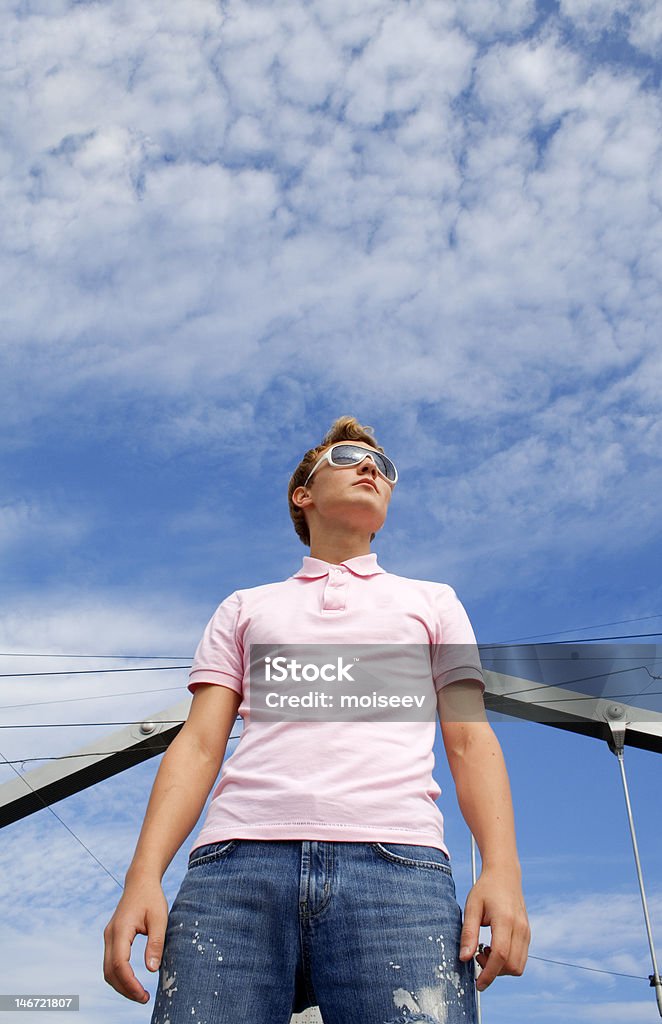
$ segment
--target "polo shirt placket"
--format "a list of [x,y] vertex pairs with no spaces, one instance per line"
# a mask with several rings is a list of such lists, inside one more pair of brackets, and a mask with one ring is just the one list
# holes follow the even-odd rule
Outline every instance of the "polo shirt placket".
[[322,609],[325,611],[344,611],[346,608],[351,575],[349,569],[343,565],[331,565],[326,584],[323,592]]

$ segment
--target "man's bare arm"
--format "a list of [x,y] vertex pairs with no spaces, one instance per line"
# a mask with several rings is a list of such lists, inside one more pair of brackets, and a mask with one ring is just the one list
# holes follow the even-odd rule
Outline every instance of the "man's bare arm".
[[137,933],[149,935],[144,957],[147,967],[154,971],[160,966],[169,909],[160,882],[169,864],[196,823],[220,769],[241,699],[239,694],[227,687],[213,684],[203,684],[196,688],[187,720],[165,753],[155,779],[134,855],[126,875],[124,893],[105,931],[104,977],[109,984],[127,998],[144,1003],[150,996],[135,976],[130,964],[131,946]]
[[480,686],[474,680],[448,684],[438,692],[438,706],[442,735],[462,814],[476,841],[481,855],[482,867],[480,876],[467,898],[461,942],[460,958],[467,961],[475,954],[481,925],[490,926],[492,934],[491,945],[477,959],[482,968],[476,987],[483,990],[500,974],[521,975],[525,967],[530,939],[530,931],[521,885],[521,871],[517,851],[513,807],[507,771],[500,745],[486,717]]
[[241,698],[239,694],[227,687],[213,684],[202,684],[196,688],[186,722],[164,755],[156,777],[133,858],[127,873],[127,878],[137,875],[152,875],[161,879],[171,861],[195,825],[220,769]]

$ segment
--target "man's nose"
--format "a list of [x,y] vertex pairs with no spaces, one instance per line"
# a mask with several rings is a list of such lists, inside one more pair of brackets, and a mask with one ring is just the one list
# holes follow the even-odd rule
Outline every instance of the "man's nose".
[[378,475],[377,474],[377,469],[376,464],[372,456],[368,455],[360,465],[358,470],[363,473],[369,472],[374,476]]

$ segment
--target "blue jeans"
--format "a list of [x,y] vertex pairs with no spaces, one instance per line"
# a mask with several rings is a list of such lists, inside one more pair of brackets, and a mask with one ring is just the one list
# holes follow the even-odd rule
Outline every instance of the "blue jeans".
[[373,842],[232,839],[199,847],[190,853],[188,870],[170,910],[151,1024],[289,1024],[291,1014],[318,1005],[325,1024],[411,1024],[474,1024],[476,1017],[473,961],[458,960],[462,916],[447,855],[433,847]]

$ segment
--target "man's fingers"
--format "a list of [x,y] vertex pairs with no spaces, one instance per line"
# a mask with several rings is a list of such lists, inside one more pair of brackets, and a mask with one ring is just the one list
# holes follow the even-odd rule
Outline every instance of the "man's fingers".
[[472,900],[470,894],[466,903],[463,926],[460,939],[460,951],[459,958],[462,960],[469,960],[474,954],[477,947],[480,928],[482,921],[482,913],[483,909],[481,901],[476,900]]
[[114,927],[106,944],[106,950],[104,958],[104,977],[108,984],[125,997],[138,1002],[144,1003],[149,1000],[149,995],[136,977],[130,963],[130,957],[132,938],[120,928]]
[[146,917],[148,940],[145,952],[145,962],[148,969],[154,971],[159,969],[162,959],[168,917],[167,908],[149,911]]
[[478,986],[481,990],[489,985],[494,977],[501,975],[519,976],[523,974],[527,962],[530,937],[528,927],[522,931],[513,931],[510,949],[507,958],[496,973],[492,975],[493,968],[497,966],[494,958],[490,964],[490,972],[482,976],[489,962],[492,949],[489,945],[483,946],[479,945],[476,960],[481,968],[482,985]]
[[492,945],[484,948],[489,951],[484,966],[476,982],[477,990],[482,991],[488,987],[499,974],[509,958],[511,937],[510,929],[501,928],[494,931],[492,938]]
[[512,938],[510,952],[507,965],[507,973],[516,976],[521,976],[525,968],[528,956],[528,952],[531,935],[527,921],[514,929]]
[[[508,940],[510,944],[507,956],[495,974],[493,974],[493,969],[496,965],[494,958],[490,962],[490,971],[483,979],[483,985],[490,984],[494,977],[500,975],[519,976],[523,974],[527,962],[531,933],[526,917],[522,920],[517,921],[509,931],[502,932],[502,948]],[[491,946],[487,945],[479,948],[476,959],[483,971],[487,968],[492,950]]]

